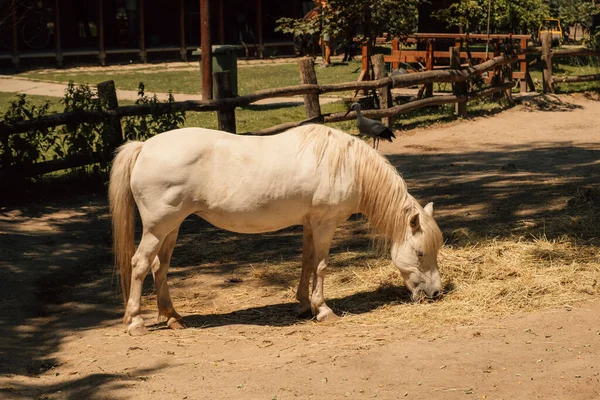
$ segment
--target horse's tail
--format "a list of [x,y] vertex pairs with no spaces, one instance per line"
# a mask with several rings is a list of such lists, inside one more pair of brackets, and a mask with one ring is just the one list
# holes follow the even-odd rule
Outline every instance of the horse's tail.
[[135,203],[130,186],[131,172],[143,145],[143,142],[129,142],[118,148],[111,170],[109,188],[109,199],[113,233],[113,248],[115,268],[119,269],[121,289],[125,306],[128,300],[130,288],[132,268],[131,263],[135,248],[134,241],[135,222],[134,209]]

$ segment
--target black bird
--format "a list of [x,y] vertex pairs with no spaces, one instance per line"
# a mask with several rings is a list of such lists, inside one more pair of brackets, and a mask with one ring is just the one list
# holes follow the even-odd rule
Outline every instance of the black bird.
[[378,148],[379,139],[383,139],[392,142],[392,138],[397,138],[392,131],[380,122],[375,120],[364,117],[361,112],[361,107],[359,103],[356,102],[351,105],[351,107],[345,115],[347,115],[352,111],[356,111],[357,117],[357,127],[360,133],[373,138],[373,147]]

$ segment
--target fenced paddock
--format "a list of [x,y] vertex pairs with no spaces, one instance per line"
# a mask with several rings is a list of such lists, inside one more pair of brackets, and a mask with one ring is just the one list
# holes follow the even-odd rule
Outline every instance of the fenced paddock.
[[[599,296],[600,180],[597,173],[600,103],[583,95],[548,95],[529,96],[516,107],[493,116],[405,132],[400,140],[380,148],[403,175],[412,194],[422,203],[432,201],[446,241],[439,258],[445,293],[437,302],[413,304],[388,256],[374,254],[362,220],[353,217],[336,233],[325,290],[330,306],[344,318],[330,325],[295,318],[295,290],[300,272],[301,232],[298,227],[263,235],[240,235],[221,231],[194,217],[184,222],[170,272],[173,299],[189,330],[175,333],[156,323],[147,338],[131,339],[120,322],[122,307],[112,269],[108,214],[104,187],[94,197],[54,186],[51,200],[33,195],[24,204],[0,207],[0,266],[5,273],[0,283],[0,336],[4,339],[0,360],[0,396],[11,399],[114,398],[345,398],[498,398],[533,397],[597,398]],[[344,115],[318,113],[316,97],[333,89],[379,89],[380,103],[384,105],[388,88],[442,81],[464,84],[488,67],[489,76],[502,65],[505,78],[514,56],[506,55],[472,68],[435,71],[337,86],[306,83],[292,91],[309,97],[306,119],[333,121]],[[102,111],[51,116],[33,123],[23,121],[3,128],[2,139],[26,129],[79,121],[116,120],[122,116],[155,111],[151,106],[126,106]],[[368,117],[397,117],[408,109],[437,102],[459,103],[494,91],[505,97],[513,82],[500,80],[490,86],[369,110]],[[164,105],[232,114],[235,105],[273,94],[266,91],[243,98]],[[156,310],[153,283],[148,277],[143,294],[144,309]],[[303,121],[297,121],[256,134],[268,134]]]
[[[219,129],[236,133],[235,109],[253,104],[260,100],[303,95],[305,100],[306,120],[294,121],[243,134],[264,135],[274,134],[303,123],[311,122],[328,123],[354,119],[354,112],[344,117],[344,113],[322,114],[319,103],[319,95],[349,91],[361,92],[377,91],[380,108],[364,111],[365,116],[372,118],[384,118],[386,123],[391,124],[394,117],[420,109],[445,104],[456,104],[456,114],[466,116],[468,101],[501,93],[503,98],[510,102],[515,80],[521,81],[521,92],[528,82],[533,87],[526,60],[527,54],[540,54],[544,64],[544,93],[551,93],[556,84],[564,83],[598,81],[600,76],[596,74],[581,76],[557,76],[552,74],[552,60],[561,57],[590,56],[599,55],[596,51],[585,49],[552,49],[548,47],[526,48],[527,37],[500,35],[491,38],[494,58],[469,67],[471,61],[486,58],[479,52],[471,52],[468,47],[469,40],[482,39],[476,35],[443,36],[430,34],[408,39],[408,41],[425,41],[427,49],[423,51],[400,50],[398,39],[392,42],[392,55],[383,57],[379,55],[373,57],[374,73],[373,80],[322,85],[317,82],[312,59],[300,60],[299,66],[302,85],[257,91],[248,95],[232,97],[226,72],[214,74],[217,89],[217,99],[209,101],[192,101],[124,106],[113,106],[94,111],[79,111],[50,115],[33,120],[18,121],[11,124],[0,123],[0,141],[5,149],[9,148],[7,136],[39,129],[44,129],[58,126],[106,121],[117,134],[111,139],[113,148],[123,141],[120,126],[122,117],[155,114],[174,111],[217,112]],[[1,176],[33,176],[62,169],[82,166],[104,160],[110,152],[80,155],[21,166],[11,167],[10,152],[3,151]],[[417,61],[423,58],[429,71],[401,75],[386,76],[384,62],[389,62],[392,68],[399,62]],[[423,96],[404,104],[394,105],[391,89],[420,86],[424,89]],[[110,104],[118,104],[113,84],[98,85],[103,97]],[[454,39],[457,45],[445,51],[434,52],[432,42],[436,39]],[[430,96],[433,83],[446,83],[452,85],[452,93]],[[434,69],[434,60],[447,59],[450,69]]]
[[[0,283],[0,334],[4,338],[0,380],[0,395],[9,398],[184,398],[248,398],[329,397],[384,398],[407,397],[441,399],[470,397],[503,398],[564,395],[576,398],[593,398],[596,394],[598,295],[598,190],[597,161],[600,151],[595,135],[600,105],[582,96],[533,96],[523,105],[493,116],[408,132],[397,142],[380,147],[403,175],[410,190],[422,203],[432,201],[447,242],[439,259],[446,293],[438,302],[413,304],[388,258],[373,253],[361,219],[352,219],[336,234],[325,292],[333,309],[344,317],[331,325],[296,319],[294,293],[300,271],[301,232],[297,228],[264,235],[236,235],[216,229],[194,217],[184,223],[170,273],[173,299],[189,328],[184,332],[173,332],[156,323],[147,338],[131,339],[120,322],[122,306],[112,275],[109,232],[105,194],[81,197],[56,189],[55,201],[33,201],[27,205],[0,209],[0,264],[7,273]],[[144,290],[144,309],[155,310],[154,288],[149,277]]]

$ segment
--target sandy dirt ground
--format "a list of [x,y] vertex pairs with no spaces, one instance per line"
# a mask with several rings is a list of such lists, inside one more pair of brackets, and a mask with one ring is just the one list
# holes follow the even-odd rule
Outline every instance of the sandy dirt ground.
[[[600,399],[600,300],[476,321],[468,324],[429,324],[422,326],[388,318],[374,320],[345,317],[325,324],[293,317],[295,280],[298,276],[300,242],[293,242],[292,254],[282,249],[291,239],[283,235],[260,258],[289,258],[296,268],[278,290],[258,284],[256,279],[238,279],[236,265],[258,263],[260,259],[236,259],[236,246],[247,245],[220,232],[225,247],[204,254],[206,267],[195,271],[196,279],[185,273],[194,266],[187,259],[194,246],[184,229],[174,256],[172,280],[175,304],[184,315],[188,330],[174,331],[153,324],[149,336],[129,337],[120,321],[122,309],[111,265],[109,222],[105,197],[89,195],[58,201],[33,201],[26,206],[7,206],[0,208],[0,267],[4,273],[0,285],[0,398],[13,399],[293,399],[383,398],[389,399]],[[514,220],[542,212],[560,211],[576,186],[600,184],[600,101],[580,95],[523,99],[522,104],[501,113],[399,132],[399,139],[380,148],[406,177],[411,193],[424,202],[435,201],[438,222],[445,233],[464,227]],[[147,322],[155,316],[151,285],[145,291]],[[213,231],[201,224],[205,240],[211,240]],[[344,309],[349,313],[372,313],[367,304],[362,310]],[[201,300],[190,305],[185,300],[197,297]],[[289,236],[297,239],[299,230],[291,230]],[[264,294],[255,297],[239,294],[244,292]],[[269,244],[271,235],[257,239]]]

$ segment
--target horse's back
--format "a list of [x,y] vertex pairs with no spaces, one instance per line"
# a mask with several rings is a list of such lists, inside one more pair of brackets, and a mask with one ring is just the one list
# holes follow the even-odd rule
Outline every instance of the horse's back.
[[138,174],[140,178],[151,175],[169,175],[169,179],[188,178],[192,175],[202,174],[204,181],[212,176],[221,180],[261,170],[277,165],[279,170],[288,168],[295,169],[294,163],[297,158],[297,139],[295,135],[285,134],[269,137],[258,137],[235,135],[219,131],[200,128],[184,128],[162,133],[146,141],[139,156],[134,173]]

